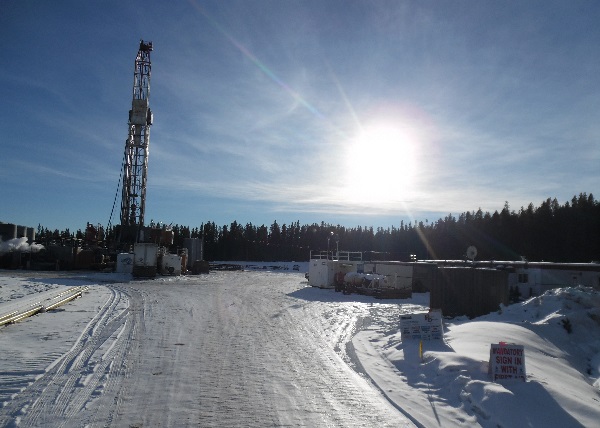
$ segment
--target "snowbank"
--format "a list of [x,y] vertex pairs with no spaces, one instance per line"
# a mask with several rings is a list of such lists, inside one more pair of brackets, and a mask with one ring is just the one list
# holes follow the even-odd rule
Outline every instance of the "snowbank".
[[[541,296],[474,320],[456,319],[447,321],[444,341],[423,342],[423,358],[419,358],[419,342],[408,340],[402,343],[399,332],[393,330],[393,324],[373,325],[355,336],[352,343],[365,370],[386,396],[404,412],[425,426],[459,426],[463,424],[487,427],[509,427],[532,426],[547,427],[596,426],[600,417],[599,365],[600,359],[600,293],[590,288],[578,287],[550,291]],[[524,345],[527,381],[491,382],[488,367],[491,343],[505,342]]]

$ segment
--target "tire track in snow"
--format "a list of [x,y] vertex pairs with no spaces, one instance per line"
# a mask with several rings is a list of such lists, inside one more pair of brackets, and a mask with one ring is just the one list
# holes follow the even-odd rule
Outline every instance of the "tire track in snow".
[[300,277],[281,274],[268,275],[243,272],[212,273],[189,284],[142,284],[148,297],[145,307],[144,323],[147,334],[140,338],[140,353],[136,359],[136,374],[127,380],[129,384],[113,423],[117,426],[193,426],[212,427],[321,426],[362,427],[366,426],[393,427],[411,425],[369,382],[352,370],[334,348],[350,335],[355,322],[351,320],[353,308],[349,307],[341,327],[335,324],[341,318],[336,315],[326,324],[322,313],[339,305],[328,302],[306,302],[289,295],[298,290]]
[[42,426],[48,423],[56,426],[57,419],[67,423],[70,417],[81,411],[94,397],[96,391],[103,386],[106,371],[111,364],[112,352],[119,349],[113,342],[119,341],[124,328],[128,310],[123,308],[125,296],[116,288],[108,287],[111,292],[108,299],[95,316],[90,320],[69,351],[56,360],[32,383],[0,410],[0,423],[9,426],[13,424],[22,427]]
[[[111,298],[85,328],[73,347],[24,391],[0,411],[0,426],[70,426],[103,427],[107,426],[298,427],[329,426],[335,427],[394,426],[410,425],[371,384],[350,367],[344,344],[353,335],[357,320],[364,312],[355,304],[298,297],[304,279],[299,275],[272,274],[239,272],[218,272],[205,276],[110,284]],[[118,309],[126,299],[130,303],[126,311]]]
[[80,417],[80,426],[112,426],[112,421],[121,402],[124,386],[123,380],[131,376],[135,369],[130,357],[138,347],[137,337],[141,326],[143,332],[143,307],[144,297],[140,290],[133,287],[124,287],[120,285],[113,285],[112,287],[128,298],[127,317],[126,322],[118,340],[111,345],[110,353],[105,353],[105,359],[110,362],[105,369],[104,382],[101,389],[93,392],[99,395],[87,402],[85,408],[90,410],[84,417]]

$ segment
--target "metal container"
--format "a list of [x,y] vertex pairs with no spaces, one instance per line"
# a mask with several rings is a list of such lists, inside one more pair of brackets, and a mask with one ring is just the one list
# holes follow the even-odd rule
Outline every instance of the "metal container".
[[157,272],[157,259],[158,247],[156,244],[148,243],[136,243],[134,246],[134,259],[133,270],[132,272],[134,277],[155,277]]
[[203,260],[203,240],[199,238],[185,238],[184,241],[184,246],[187,250],[187,267],[192,268],[195,261]]
[[28,227],[24,226],[17,225],[17,237],[19,238],[28,236],[27,235],[27,228]]
[[182,261],[181,257],[175,254],[166,254],[162,256],[161,263],[161,274],[166,275],[181,275]]
[[129,274],[133,273],[133,268],[134,254],[130,253],[117,253],[117,259],[115,271],[118,273],[129,273]]
[[5,223],[0,223],[0,238],[4,241],[6,241],[17,238],[17,225],[13,224]]

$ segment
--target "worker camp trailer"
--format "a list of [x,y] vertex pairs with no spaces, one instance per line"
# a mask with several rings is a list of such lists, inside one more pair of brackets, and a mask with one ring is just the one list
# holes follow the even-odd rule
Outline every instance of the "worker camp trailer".
[[538,296],[551,289],[570,286],[576,286],[580,285],[594,288],[600,291],[600,264],[596,263],[558,263],[536,262],[512,262],[505,267],[509,270],[508,281],[509,288],[517,289],[521,297],[526,298],[534,296]]

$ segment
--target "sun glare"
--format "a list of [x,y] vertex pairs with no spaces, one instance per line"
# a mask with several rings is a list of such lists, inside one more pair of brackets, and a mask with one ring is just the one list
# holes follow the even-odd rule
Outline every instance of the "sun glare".
[[416,151],[414,139],[409,132],[398,127],[386,125],[378,125],[364,128],[357,137],[351,141],[347,150],[345,187],[347,191],[347,198],[358,203],[371,203],[392,204],[396,202],[405,202],[414,189],[416,166]]

